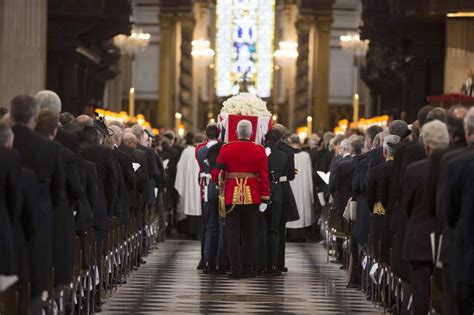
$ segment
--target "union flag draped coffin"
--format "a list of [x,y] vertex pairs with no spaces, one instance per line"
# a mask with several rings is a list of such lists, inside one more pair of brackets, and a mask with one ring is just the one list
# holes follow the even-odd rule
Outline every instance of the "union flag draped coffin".
[[252,128],[253,132],[250,140],[258,144],[263,144],[265,135],[272,127],[272,117],[258,116],[253,116],[239,115],[224,113],[220,113],[218,117],[218,124],[220,131],[220,137],[222,142],[228,143],[238,140],[236,132],[237,128],[237,124],[242,120],[249,120],[252,124]]

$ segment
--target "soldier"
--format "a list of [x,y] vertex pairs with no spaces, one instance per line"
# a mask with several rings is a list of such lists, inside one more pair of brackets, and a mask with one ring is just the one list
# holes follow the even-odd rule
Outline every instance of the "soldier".
[[257,233],[257,272],[261,273],[266,272],[270,275],[280,275],[281,273],[278,267],[280,238],[279,240],[279,230],[283,196],[282,185],[279,178],[283,175],[287,161],[287,155],[278,149],[278,144],[281,138],[281,134],[276,130],[270,130],[265,137],[265,143],[268,156],[268,161],[269,177],[271,185],[271,203],[267,211],[258,214],[257,223],[258,228]]
[[253,267],[255,263],[255,235],[257,212],[266,210],[269,199],[268,159],[262,146],[250,142],[252,131],[252,124],[247,120],[241,120],[237,126],[237,135],[239,140],[223,146],[218,157],[217,164],[212,171],[212,178],[216,183],[223,175],[225,182],[225,191],[224,198],[225,208],[219,215],[226,215],[226,229],[232,272],[228,277],[232,279],[251,278],[256,276]]

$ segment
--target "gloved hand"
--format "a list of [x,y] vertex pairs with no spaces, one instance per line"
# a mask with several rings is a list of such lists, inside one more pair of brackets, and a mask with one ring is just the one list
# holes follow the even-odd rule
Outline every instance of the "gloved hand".
[[261,203],[259,206],[259,210],[261,213],[265,212],[268,207],[269,206],[265,203]]

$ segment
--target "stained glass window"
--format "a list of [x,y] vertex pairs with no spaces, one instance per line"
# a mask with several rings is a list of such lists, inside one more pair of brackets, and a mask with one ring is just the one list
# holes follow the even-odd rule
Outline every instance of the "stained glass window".
[[270,97],[273,69],[273,54],[274,14],[275,0],[217,0],[217,6],[216,64],[216,91],[218,96],[226,96],[239,93],[239,81],[246,78],[249,83],[248,87],[249,91],[261,97]]

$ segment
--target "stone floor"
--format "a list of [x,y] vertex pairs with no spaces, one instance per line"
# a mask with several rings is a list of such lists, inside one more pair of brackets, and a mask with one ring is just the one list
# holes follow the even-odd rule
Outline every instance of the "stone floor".
[[228,279],[223,276],[212,276],[204,275],[196,269],[200,254],[200,243],[196,241],[168,240],[146,258],[147,262],[128,279],[128,283],[117,290],[109,301],[104,305],[102,314],[155,314],[160,312],[167,313],[259,313],[263,312],[297,314],[305,313],[316,314],[355,314],[382,313],[368,302],[360,291],[346,288],[346,274],[336,265],[326,263],[326,252],[322,245],[311,243],[287,244],[287,265],[290,272],[279,277],[261,277],[237,281]]

